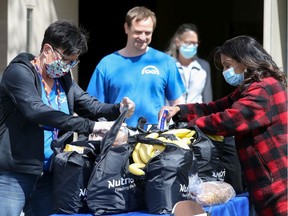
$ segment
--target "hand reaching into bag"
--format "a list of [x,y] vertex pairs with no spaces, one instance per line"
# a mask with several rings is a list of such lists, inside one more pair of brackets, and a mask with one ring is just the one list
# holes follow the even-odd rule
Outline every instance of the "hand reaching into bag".
[[135,103],[127,97],[124,97],[121,102],[120,105],[120,113],[122,113],[125,106],[128,106],[128,110],[126,115],[126,119],[127,118],[131,117],[134,113],[135,109]]
[[168,110],[168,114],[166,118],[166,121],[169,123],[173,116],[177,114],[180,110],[181,109],[177,106],[163,106],[159,112],[158,115],[158,119],[160,119],[162,114],[164,110]]

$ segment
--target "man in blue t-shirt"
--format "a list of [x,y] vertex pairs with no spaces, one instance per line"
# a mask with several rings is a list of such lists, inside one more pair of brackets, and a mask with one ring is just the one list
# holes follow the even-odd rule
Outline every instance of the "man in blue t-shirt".
[[150,10],[143,6],[135,7],[127,12],[124,27],[127,37],[127,45],[122,49],[106,56],[99,62],[92,76],[87,89],[88,93],[103,102],[114,103],[119,103],[125,95],[135,102],[135,111],[133,116],[126,120],[127,125],[134,127],[137,126],[138,118],[143,117],[146,119],[148,124],[158,124],[158,113],[165,104],[167,99],[171,106],[184,102],[182,95],[185,90],[180,74],[173,58],[166,54],[153,48],[148,46],[152,39],[152,35],[156,25],[156,15]]

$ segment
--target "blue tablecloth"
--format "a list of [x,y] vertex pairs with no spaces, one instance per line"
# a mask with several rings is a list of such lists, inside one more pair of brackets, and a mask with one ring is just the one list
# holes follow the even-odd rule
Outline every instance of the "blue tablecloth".
[[[211,216],[249,216],[249,201],[247,196],[245,195],[238,195],[226,203],[224,204],[218,205],[214,205],[210,207],[203,207],[206,211],[211,213]],[[156,214],[149,214],[146,212],[128,212],[130,213],[113,214],[113,216],[170,216],[170,214],[164,214],[160,215]],[[72,214],[75,216],[94,216],[91,214]],[[67,214],[54,214],[51,216],[67,216]]]
[[211,213],[211,216],[249,216],[249,201],[247,196],[237,196],[224,204],[218,205],[214,205],[210,207],[204,207],[204,208],[206,211]]

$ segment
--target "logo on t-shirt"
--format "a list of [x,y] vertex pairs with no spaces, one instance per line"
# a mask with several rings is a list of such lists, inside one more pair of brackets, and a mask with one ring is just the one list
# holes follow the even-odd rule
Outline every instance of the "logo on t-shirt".
[[141,73],[142,74],[152,74],[159,75],[159,71],[155,66],[149,65],[145,67],[144,67]]

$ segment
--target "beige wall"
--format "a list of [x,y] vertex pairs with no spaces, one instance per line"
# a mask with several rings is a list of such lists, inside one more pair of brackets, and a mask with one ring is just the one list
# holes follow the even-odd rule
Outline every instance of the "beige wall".
[[[49,24],[58,19],[66,19],[71,20],[78,24],[78,0],[0,0],[0,26],[2,33],[0,36],[0,55],[1,59],[0,64],[0,75],[2,73],[9,62],[20,52],[26,51],[27,27],[27,9],[33,9],[32,16],[32,30],[30,52],[36,56],[39,52],[44,32]],[[77,73],[77,68],[75,68],[75,73]]]
[[7,24],[8,26],[7,19],[7,0],[0,0],[0,28],[2,32],[1,31],[0,38],[0,77],[1,79],[1,75],[5,68],[7,63],[7,45],[8,47],[7,40]]

